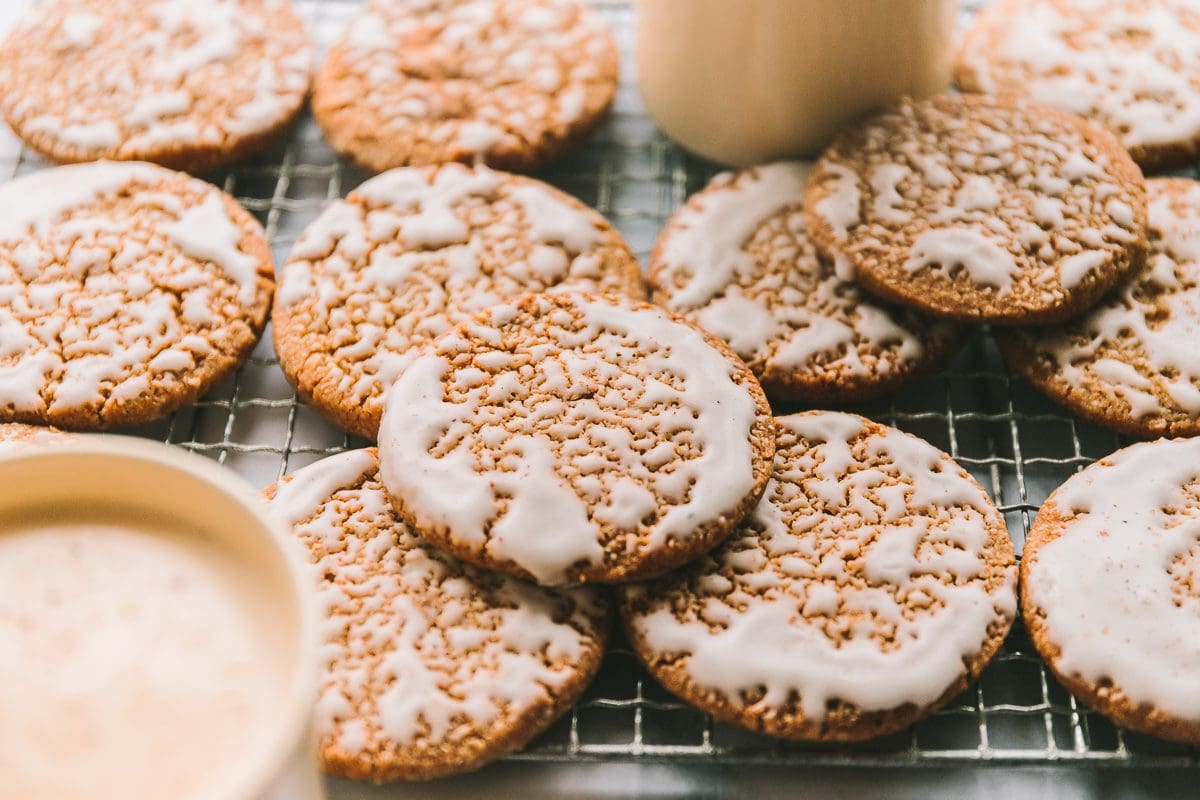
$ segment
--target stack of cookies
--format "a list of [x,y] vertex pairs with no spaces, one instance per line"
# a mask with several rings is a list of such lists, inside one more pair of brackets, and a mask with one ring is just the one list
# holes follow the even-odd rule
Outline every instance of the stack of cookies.
[[[776,736],[802,740],[859,740],[899,730],[948,703],[997,653],[1017,613],[1015,553],[1000,513],[974,478],[929,443],[853,414],[814,410],[773,417],[771,404],[845,405],[891,393],[945,362],[969,324],[991,324],[1014,368],[1079,414],[1132,434],[1195,434],[1200,426],[1200,365],[1189,338],[1200,314],[1200,197],[1191,181],[1145,178],[1126,148],[1145,164],[1169,157],[1136,136],[1016,97],[948,95],[904,103],[844,132],[815,164],[777,163],[719,175],[667,223],[649,263],[649,286],[623,237],[600,214],[542,182],[497,169],[530,169],[580,143],[612,103],[618,65],[611,34],[583,7],[562,0],[383,0],[372,2],[335,45],[314,81],[313,111],[334,148],[378,175],[331,204],[298,241],[276,276],[262,227],[225,194],[188,175],[133,162],[107,161],[48,170],[0,188],[0,420],[92,430],[142,423],[197,398],[245,358],[271,316],[279,364],[298,395],[346,432],[378,446],[341,453],[284,478],[265,493],[315,563],[324,611],[321,694],[315,712],[327,772],[371,781],[426,778],[473,769],[530,741],[577,700],[598,669],[615,607],[634,652],[667,688],[716,717]],[[265,146],[297,113],[308,87],[308,40],[285,0],[56,0],[45,4],[0,47],[0,110],[31,147],[61,161],[144,160],[190,170],[208,169]],[[1135,609],[1117,609],[1110,629],[1153,648],[1176,607],[1194,603],[1193,525],[1200,468],[1159,469],[1162,491],[1137,494],[1123,488],[1153,459],[1196,461],[1188,444],[1145,445],[1102,463],[1079,489],[1072,481],[1043,517],[1029,540],[1024,613],[1051,666],[1065,684],[1125,723],[1177,738],[1200,738],[1200,728],[1162,710],[1190,688],[1181,680],[1144,681],[1127,663],[1109,667],[1083,600],[1105,591],[1070,568],[1083,557],[1119,561],[1137,546],[1109,535],[1124,512],[1159,537],[1120,574],[1154,594],[1162,624],[1138,631]],[[1174,654],[1175,677],[1200,659],[1189,648]],[[22,427],[0,429],[0,439],[38,439]],[[997,87],[1012,89],[1014,70],[995,72]]]

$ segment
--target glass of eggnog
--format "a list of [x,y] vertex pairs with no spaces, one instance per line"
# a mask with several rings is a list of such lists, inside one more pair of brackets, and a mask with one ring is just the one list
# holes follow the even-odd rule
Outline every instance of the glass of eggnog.
[[958,0],[637,0],[637,81],[648,111],[665,133],[699,155],[730,165],[747,165],[781,158],[814,156],[848,123],[905,96],[920,97],[946,89],[950,78]]
[[321,795],[310,723],[316,680],[314,581],[297,543],[269,515],[261,499],[232,473],[203,458],[154,442],[111,436],[71,436],[33,447],[0,451],[0,735],[0,798],[230,800],[317,800]]

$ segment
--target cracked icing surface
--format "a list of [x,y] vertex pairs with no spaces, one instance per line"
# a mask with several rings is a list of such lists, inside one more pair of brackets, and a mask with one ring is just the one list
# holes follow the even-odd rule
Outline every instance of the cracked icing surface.
[[588,589],[548,590],[473,567],[423,543],[394,513],[379,478],[375,449],[345,452],[307,466],[266,491],[274,512],[291,524],[315,563],[324,611],[321,694],[316,709],[316,724],[325,771],[348,777],[373,780],[420,779],[467,771],[526,744],[575,701],[598,668],[607,634],[607,613],[598,594]]
[[1143,167],[1161,167],[1193,161],[1200,146],[1200,8],[1186,0],[1006,0],[982,11],[965,37],[957,58],[956,78],[959,85],[969,91],[1023,95],[1038,102],[1090,118],[1108,127]]
[[402,165],[478,160],[507,169],[527,170],[555,156],[591,132],[607,110],[616,91],[619,52],[603,20],[581,4],[554,0],[376,0],[356,19],[332,50],[316,77],[313,102],[314,114],[334,147],[375,172]]
[[717,340],[655,306],[576,293],[535,295],[496,306],[440,338],[404,372],[390,390],[379,438],[383,479],[402,516],[429,541],[467,560],[549,584],[580,580],[618,583],[658,575],[715,546],[753,506],[768,478],[774,441],[769,405],[749,370]]
[[1023,616],[1037,649],[1064,686],[1119,725],[1169,739],[1200,743],[1200,542],[1200,439],[1181,439],[1138,444],[1125,448],[1071,477],[1042,505],[1025,544],[1021,576]]
[[41,171],[0,186],[0,420],[50,424],[79,429],[111,428],[149,421],[190,403],[232,371],[251,350],[264,325],[273,287],[270,252],[261,226],[229,197],[200,180],[147,164],[100,162]]
[[651,258],[650,276],[655,302],[687,317],[724,340],[746,361],[772,397],[811,401],[859,400],[895,388],[945,357],[957,339],[951,325],[929,321],[912,312],[877,304],[855,286],[837,277],[833,265],[820,257],[806,234],[802,206],[809,166],[798,162],[779,162],[735,173],[721,173],[672,217],[661,235]]
[[1200,434],[1200,324],[1200,183],[1184,179],[1154,179],[1147,182],[1151,246],[1146,269],[1082,317],[1055,327],[1009,331],[999,339],[1010,364],[1042,390],[1083,416],[1126,433],[1150,438],[1161,435],[1184,436]]
[[376,437],[384,391],[427,342],[491,304],[520,294],[560,288],[643,297],[641,269],[619,233],[596,212],[558,190],[528,178],[453,164],[440,167],[397,169],[374,178],[330,206],[304,233],[280,271],[280,290],[273,314],[275,344],[284,371],[305,398],[340,426],[366,438]]
[[198,172],[234,160],[266,145],[298,113],[308,90],[312,58],[309,39],[288,0],[53,0],[37,5],[22,18],[0,49],[0,110],[18,135],[37,150],[58,161],[76,162],[108,158],[150,161]]
[[925,101],[904,103],[842,134],[815,165],[805,203],[809,231],[820,250],[836,260],[845,276],[857,275],[857,280],[875,294],[943,316],[976,321],[1022,324],[1065,319],[1092,304],[1130,270],[1140,265],[1145,247],[1146,199],[1141,172],[1112,136],[1096,126],[1062,112],[1017,101],[975,96],[942,95]]
[[1014,552],[1002,519],[982,488],[945,454],[918,438],[850,414],[811,412],[777,418],[779,434],[774,474],[756,510],[722,546],[689,567],[653,583],[622,590],[621,614],[633,647],[650,671],[671,690],[721,719],[785,738],[842,740],[863,739],[897,730],[932,712],[978,676],[1002,642],[1016,612]]

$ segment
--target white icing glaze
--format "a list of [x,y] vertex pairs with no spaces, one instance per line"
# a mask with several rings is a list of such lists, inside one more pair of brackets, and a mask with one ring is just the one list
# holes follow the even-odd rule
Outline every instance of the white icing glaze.
[[99,162],[90,164],[65,166],[32,174],[3,184],[0,188],[0,240],[11,240],[24,236],[30,227],[37,231],[43,230],[57,218],[74,208],[95,202],[105,196],[117,193],[134,181],[158,182],[166,172],[150,165],[109,162]]
[[188,208],[178,220],[165,228],[164,233],[174,241],[186,255],[199,260],[213,263],[241,287],[240,296],[243,302],[250,302],[256,294],[258,282],[258,260],[239,248],[243,235],[241,228],[231,219],[222,196],[216,193],[208,193],[200,204]]
[[[470,393],[466,402],[447,402],[445,381],[449,363],[443,355],[430,353],[414,359],[389,390],[379,436],[382,477],[390,492],[430,526],[448,529],[453,538],[464,545],[516,563],[544,584],[561,583],[575,563],[598,564],[604,556],[599,530],[578,486],[565,483],[556,467],[566,447],[540,435],[504,435],[490,444],[502,453],[488,458],[511,468],[488,468],[468,447],[473,438],[487,443],[485,409],[518,401],[529,378],[516,379],[516,372],[499,372],[488,390],[461,370],[458,379]],[[634,453],[630,431],[603,425],[603,407],[576,399],[566,407],[581,415],[582,434],[617,454],[627,475],[635,473],[677,501],[663,508],[647,536],[649,548],[659,548],[669,539],[682,541],[738,504],[754,487],[754,457],[749,436],[758,411],[751,395],[733,380],[726,357],[708,345],[700,333],[656,311],[577,297],[586,327],[579,341],[597,340],[606,354],[603,360],[566,348],[557,359],[538,359],[535,365],[557,396],[544,404],[547,414],[560,407],[558,397],[572,397],[573,387],[591,385],[583,371],[605,369],[615,380],[620,374],[618,353],[634,342],[650,350],[638,366],[650,375],[676,375],[682,386],[651,379],[642,400],[647,410],[662,407],[647,423],[680,426],[690,430],[700,452],[671,471],[648,472],[647,465],[657,457]],[[512,306],[497,306],[492,313],[494,325],[504,325],[517,310]],[[499,350],[494,361],[476,361],[488,369],[504,369],[509,356]],[[455,352],[456,340],[454,336],[440,341],[440,353]],[[450,446],[443,444],[449,434],[455,438]],[[489,340],[495,333],[480,331]]]
[[1013,279],[1019,269],[1014,257],[1010,252],[978,230],[971,228],[936,228],[925,231],[916,237],[904,266],[907,271],[912,272],[928,267],[949,274],[961,267],[974,283],[995,288],[1001,295],[1011,290]]
[[1195,503],[1194,491],[1184,491],[1200,477],[1200,439],[1143,442],[1121,451],[1072,477],[1051,499],[1062,514],[1075,515],[1061,526],[1061,536],[1038,547],[1024,588],[1029,598],[1044,614],[1045,637],[1060,649],[1056,669],[1094,685],[1108,678],[1133,705],[1146,703],[1183,720],[1200,721],[1200,604],[1193,576],[1200,547],[1200,523],[1194,511],[1182,510]]
[[355,486],[363,477],[376,470],[377,463],[374,454],[367,450],[353,450],[325,458],[299,471],[287,481],[281,482],[272,501],[273,512],[290,526],[294,526],[311,516],[338,490]]
[[670,276],[680,273],[689,278],[683,287],[672,293],[671,304],[673,308],[686,309],[703,305],[739,278],[749,278],[756,270],[754,259],[744,249],[763,221],[784,208],[802,203],[808,175],[808,166],[797,162],[779,162],[757,168],[739,181],[733,190],[707,193],[699,206],[687,206],[674,220],[675,227],[667,239],[662,258]]
[[[275,332],[299,340],[325,365],[330,394],[363,405],[373,417],[381,413],[384,391],[423,344],[482,309],[513,296],[568,287],[596,293],[629,292],[633,256],[597,213],[524,179],[477,166],[447,165],[392,170],[369,180],[343,200],[333,202],[303,233],[280,270],[276,307],[297,323],[289,329],[281,322]],[[530,187],[537,213],[528,212],[517,196]]]
[[399,521],[376,475],[376,458],[371,450],[358,449],[305,467],[279,484],[273,508],[292,519],[296,533],[311,549],[324,608],[322,690],[315,714],[316,731],[352,753],[372,746],[435,746],[481,735],[499,717],[517,718],[534,704],[545,703],[575,672],[589,640],[596,641],[597,596],[582,590],[552,593],[510,578],[497,577],[469,567],[431,548]]
[[[1180,198],[1184,211],[1176,211],[1164,182],[1150,181],[1149,225],[1160,235],[1152,240],[1148,269],[1075,323],[1051,331],[1037,342],[1058,364],[1063,382],[1089,392],[1089,377],[1100,380],[1099,389],[1128,402],[1134,418],[1164,414],[1174,405],[1189,415],[1200,415],[1200,351],[1194,345],[1200,324],[1200,289],[1182,287],[1179,276],[1187,276],[1191,285],[1200,275],[1200,213],[1190,209],[1200,208],[1200,188]],[[1123,341],[1132,344],[1133,350],[1117,348]],[[1088,251],[1070,258],[1084,260]],[[1065,262],[1060,268],[1067,279]],[[1167,395],[1162,399],[1155,389]]]
[[597,245],[598,233],[589,213],[585,209],[568,204],[553,194],[545,187],[534,184],[521,184],[511,189],[509,195],[523,207],[526,221],[530,228],[531,236],[539,242],[561,244],[571,253],[581,253]]
[[[223,148],[281,126],[300,104],[308,88],[311,52],[304,30],[277,22],[282,15],[293,16],[290,6],[241,0],[116,0],[105,15],[77,12],[64,15],[56,34],[32,28],[11,69],[25,77],[5,111],[19,115],[19,130],[39,135],[53,147],[70,146],[79,152],[71,161],[98,158],[156,158],[189,147]],[[34,52],[66,50],[56,77],[71,88],[69,104],[59,94],[38,100],[26,95],[47,78],[45,63],[37,64]],[[40,109],[38,117],[25,113],[28,107]],[[247,100],[242,93],[254,90]]]
[[[888,348],[896,344],[898,359],[916,358],[923,350],[917,337],[836,276],[829,275],[806,236],[801,208],[809,166],[799,162],[779,162],[736,173],[719,174],[697,198],[687,204],[673,217],[663,237],[654,269],[660,287],[658,300],[670,309],[690,315],[705,329],[726,340],[737,353],[748,360],[763,359],[769,368],[791,371],[818,368],[814,359],[820,355],[827,368],[858,375],[889,371],[894,360]],[[880,359],[869,369],[858,355],[861,344],[880,351]],[[759,247],[770,238],[770,245],[756,257],[746,249],[757,236]],[[778,227],[762,230],[773,218]]]
[[828,163],[823,168],[834,177],[834,189],[819,201],[815,206],[815,212],[820,216],[837,232],[845,234],[849,228],[861,222],[861,211],[862,195],[858,183],[857,175],[849,169],[838,164]]
[[103,20],[96,15],[84,12],[75,12],[65,16],[60,23],[60,29],[63,41],[66,46],[73,49],[81,49],[89,47],[94,43],[97,33],[103,28]]
[[996,32],[995,50],[976,45],[964,48],[962,57],[986,92],[1000,93],[1017,88],[1038,102],[1104,121],[1126,145],[1161,145],[1190,141],[1200,130],[1200,32],[1190,6],[1185,3],[1150,4],[1108,0],[1081,12],[1072,5],[1022,1],[1005,3],[987,15],[986,29]]
[[1060,281],[1065,288],[1073,288],[1079,285],[1086,276],[1101,266],[1110,261],[1110,256],[1108,252],[1103,250],[1093,250],[1066,257],[1059,262]]
[[[868,711],[887,711],[911,702],[919,706],[935,702],[964,672],[964,660],[980,652],[990,625],[1015,615],[1015,570],[1009,565],[1005,579],[990,593],[981,580],[988,535],[983,523],[1001,524],[983,491],[958,474],[958,467],[929,445],[899,431],[868,435],[862,444],[863,420],[853,415],[825,412],[777,418],[780,427],[805,438],[812,448],[781,453],[763,500],[741,531],[699,568],[699,596],[684,596],[694,610],[677,617],[677,593],[686,591],[686,580],[656,588],[649,611],[632,617],[632,625],[656,653],[684,655],[687,675],[701,687],[718,691],[737,704],[743,693],[766,690],[753,707],[764,711],[788,703],[795,694],[806,719],[820,720],[835,699]],[[938,484],[960,483],[958,492],[932,491],[920,485],[931,473]],[[860,560],[864,579],[851,579],[846,564]],[[878,465],[854,468],[864,450]],[[708,570],[733,565],[732,579]],[[813,499],[825,504],[825,511],[804,511]],[[876,634],[881,626],[891,644],[885,650]],[[903,494],[907,483],[915,484],[909,498]],[[634,598],[646,597],[644,589],[636,588]],[[853,509],[854,518],[844,517],[842,509]]]

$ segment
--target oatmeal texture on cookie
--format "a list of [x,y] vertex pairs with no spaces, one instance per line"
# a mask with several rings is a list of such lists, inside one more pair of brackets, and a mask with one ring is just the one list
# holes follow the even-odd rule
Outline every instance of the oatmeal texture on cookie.
[[453,161],[482,161],[496,167],[524,171],[546,162],[585,138],[601,120],[615,96],[619,59],[615,41],[603,21],[584,4],[554,0],[373,0],[332,49],[315,80],[313,111],[333,147],[370,170]]
[[907,101],[841,134],[815,165],[806,199],[807,226],[819,249],[838,264],[842,275],[880,296],[942,316],[979,322],[1030,324],[1070,318],[1090,306],[1130,271],[1140,268],[1147,245],[1145,185],[1139,169],[1108,131],[1075,116],[1022,101],[981,96],[944,95],[916,102]]
[[779,162],[734,173],[722,173],[696,194],[669,220],[651,256],[650,277],[654,300],[724,339],[749,365],[773,399],[814,402],[859,401],[899,388],[943,360],[958,340],[954,327],[946,323],[928,320],[915,312],[878,303],[836,274],[832,263],[820,257],[806,232],[802,206],[809,168],[801,162]]
[[48,0],[29,9],[0,47],[0,112],[21,138],[35,150],[57,161],[76,162],[109,159],[150,161],[193,172],[207,170],[262,149],[284,131],[303,104],[309,86],[312,54],[309,39],[289,0]]
[[438,167],[404,168],[374,178],[333,204],[305,231],[280,271],[280,289],[273,313],[275,344],[283,370],[301,395],[338,425],[368,439],[376,437],[384,392],[429,341],[490,305],[525,293],[569,289],[643,297],[642,270],[620,234],[600,215],[577,200],[541,182],[480,167],[451,164]]
[[576,293],[535,295],[496,306],[438,339],[406,369],[389,391],[379,439],[383,479],[403,518],[429,541],[469,561],[550,585],[577,581],[622,582],[660,574],[715,546],[753,506],[767,481],[774,442],[769,406],[751,372],[718,340],[655,306]]
[[104,429],[147,422],[192,402],[236,368],[252,349],[264,327],[274,285],[270,251],[261,226],[232,199],[208,184],[184,174],[143,163],[101,162],[40,171],[0,186],[0,421],[52,424],[71,429]]
[[315,710],[322,764],[327,773],[363,780],[424,779],[471,770],[521,747],[540,733],[576,700],[600,666],[609,621],[601,595],[590,589],[550,590],[470,566],[427,544],[397,517],[380,482],[375,449],[348,451],[306,466],[267,491],[274,512],[292,526],[313,561],[322,609],[321,694]]

